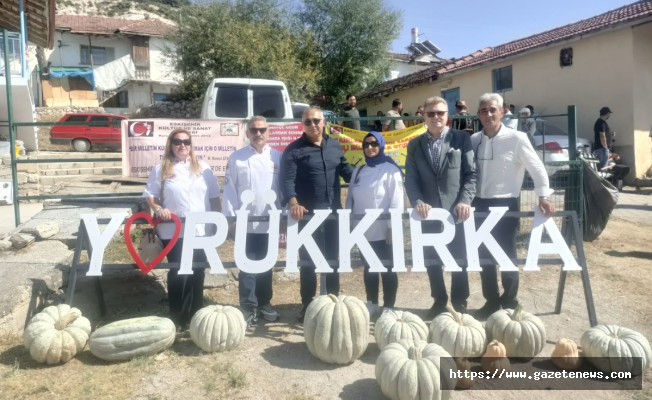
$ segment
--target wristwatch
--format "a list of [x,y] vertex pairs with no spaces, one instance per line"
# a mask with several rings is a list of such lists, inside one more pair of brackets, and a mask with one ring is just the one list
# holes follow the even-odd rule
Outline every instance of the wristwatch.
[[156,216],[160,210],[161,211],[163,209],[162,207],[158,207],[157,210],[156,208],[154,212],[155,216]]

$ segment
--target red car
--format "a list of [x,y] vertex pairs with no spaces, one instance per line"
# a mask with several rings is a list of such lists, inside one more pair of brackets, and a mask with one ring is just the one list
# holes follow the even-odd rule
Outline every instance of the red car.
[[121,132],[120,121],[127,119],[127,117],[117,115],[101,114],[71,113],[62,117],[59,122],[97,122],[102,124],[91,125],[61,126],[53,126],[50,132],[50,143],[58,145],[71,145],[76,151],[85,152],[91,149],[92,145],[99,145],[109,147],[120,147],[121,143]]

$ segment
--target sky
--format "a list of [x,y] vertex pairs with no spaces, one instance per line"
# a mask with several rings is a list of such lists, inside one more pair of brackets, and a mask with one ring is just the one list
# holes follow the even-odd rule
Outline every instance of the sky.
[[[403,26],[399,38],[393,42],[393,52],[406,53],[405,47],[409,45],[411,38],[411,28],[417,27],[420,34],[426,34],[427,38],[443,51],[438,55],[444,58],[463,57],[485,47],[492,47],[601,14],[634,2],[634,0],[536,0],[532,1],[488,0],[459,0],[455,1],[425,0],[386,0],[387,4],[394,9],[403,10]],[[425,36],[420,36],[420,41],[426,40]]]

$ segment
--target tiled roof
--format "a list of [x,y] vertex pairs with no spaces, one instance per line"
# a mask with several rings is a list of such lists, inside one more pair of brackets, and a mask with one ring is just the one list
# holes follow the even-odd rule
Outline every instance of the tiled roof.
[[70,30],[71,33],[90,34],[113,35],[119,33],[135,35],[152,36],[163,36],[171,33],[177,28],[156,19],[130,20],[91,16],[69,15],[56,15],[56,29],[61,30]]
[[401,53],[396,53],[388,52],[387,54],[391,59],[405,61],[411,61],[413,58],[413,56],[409,54]]
[[532,49],[568,39],[581,34],[586,34],[607,27],[622,23],[626,23],[641,19],[652,17],[652,0],[643,0],[624,6],[597,16],[504,44],[493,48],[489,47],[459,59],[452,59],[445,63],[392,80],[383,83],[359,95],[358,100],[373,97],[380,94],[408,87],[433,80],[440,75],[460,70],[520,53]]

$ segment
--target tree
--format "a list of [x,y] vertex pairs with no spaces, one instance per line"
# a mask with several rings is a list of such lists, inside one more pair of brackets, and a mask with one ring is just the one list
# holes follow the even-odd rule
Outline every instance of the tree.
[[318,81],[321,91],[326,97],[326,106],[335,107],[344,101],[347,93],[358,93],[381,82],[388,71],[388,64],[385,55],[391,48],[392,41],[398,37],[402,24],[402,12],[389,9],[384,0],[303,0],[303,5],[298,15],[300,23],[314,35],[318,52],[318,67],[320,74]]
[[195,3],[180,9],[179,31],[170,38],[176,50],[168,53],[173,57],[176,69],[184,75],[182,90],[190,97],[202,97],[211,79],[223,77],[272,79],[283,81],[288,88],[292,101],[304,101],[317,93],[316,46],[311,33],[292,24],[288,10],[278,6],[276,2],[269,0],[255,0],[251,1],[239,0],[218,0],[208,3]]

